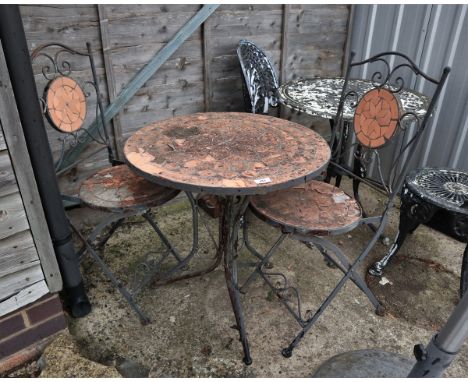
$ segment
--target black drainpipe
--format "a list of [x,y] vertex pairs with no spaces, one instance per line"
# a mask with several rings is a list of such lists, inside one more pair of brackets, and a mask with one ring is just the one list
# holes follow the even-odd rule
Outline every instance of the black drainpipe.
[[71,231],[68,220],[65,214],[54,168],[53,159],[49,145],[39,102],[26,38],[18,5],[0,5],[0,36],[22,126],[42,204],[64,284],[64,288],[68,297],[71,313],[75,317],[83,317],[91,311],[91,306],[83,286],[78,259],[73,245]]

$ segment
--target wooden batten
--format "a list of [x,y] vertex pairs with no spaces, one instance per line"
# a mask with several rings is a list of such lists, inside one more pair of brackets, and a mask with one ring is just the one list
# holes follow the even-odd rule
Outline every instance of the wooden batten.
[[[102,51],[104,62],[106,80],[108,97],[110,103],[114,102],[117,94],[114,72],[112,68],[112,59],[110,42],[108,32],[108,19],[105,6],[103,5],[97,5],[99,21],[101,42],[102,44]],[[114,116],[111,123],[112,127],[111,134],[115,151],[117,155],[117,159],[124,160],[122,151],[123,143],[121,140],[122,136],[122,129],[120,119],[120,112]]]

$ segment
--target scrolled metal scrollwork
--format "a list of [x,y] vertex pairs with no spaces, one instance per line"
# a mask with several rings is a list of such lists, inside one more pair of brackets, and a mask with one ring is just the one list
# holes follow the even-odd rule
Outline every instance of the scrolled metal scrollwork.
[[[312,310],[306,310],[305,315],[303,312],[301,297],[298,288],[290,285],[286,276],[280,272],[269,272],[265,271],[266,266],[265,265],[261,267],[260,273],[264,279],[269,285],[281,302],[282,302],[301,325],[305,324],[312,314]],[[276,281],[274,284],[271,280],[272,277],[279,277],[280,281]],[[293,304],[290,303],[291,300],[295,300]]]
[[383,63],[386,70],[387,71],[383,73],[379,70],[375,71],[372,75],[371,77],[371,81],[374,87],[378,87],[378,88],[382,87],[387,84],[389,79],[390,75],[391,72],[389,63],[385,59],[381,58],[379,58],[375,60],[374,59],[373,63],[378,62]]
[[71,64],[69,61],[62,57],[63,54],[73,54],[73,53],[66,49],[62,49],[58,51],[57,51],[54,57],[58,73],[63,76],[68,76],[72,73]]

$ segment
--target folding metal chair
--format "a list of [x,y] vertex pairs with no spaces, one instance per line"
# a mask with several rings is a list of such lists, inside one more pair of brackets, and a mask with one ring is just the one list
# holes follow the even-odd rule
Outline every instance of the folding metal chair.
[[[193,219],[193,239],[191,252],[184,256],[180,255],[159,227],[152,214],[151,209],[162,205],[178,195],[179,190],[159,186],[136,175],[122,162],[117,159],[115,147],[105,122],[103,105],[91,45],[87,42],[87,52],[81,52],[59,43],[48,43],[40,46],[33,51],[31,58],[34,65],[41,65],[42,78],[37,81],[45,85],[41,101],[44,114],[59,142],[58,157],[55,164],[57,175],[63,174],[82,162],[106,148],[109,161],[112,166],[101,170],[87,179],[81,184],[78,197],[63,195],[64,201],[73,202],[113,214],[100,222],[87,238],[70,222],[73,229],[83,243],[83,247],[77,252],[80,257],[87,251],[114,286],[128,302],[143,324],[149,323],[149,319],[136,302],[135,298],[144,287],[155,281],[159,285],[176,280],[170,276],[184,268],[197,252],[198,244],[198,209],[196,201],[192,194],[186,193],[191,204]],[[150,225],[167,250],[157,254],[156,259],[148,256],[139,266],[135,274],[132,290],[127,289],[111,270],[99,254],[113,234],[128,217],[141,215]],[[76,160],[71,163],[65,163],[67,150],[86,140],[99,144],[100,148],[81,159]],[[97,128],[84,127],[90,104],[95,110],[95,121]],[[163,270],[162,265],[172,257],[176,263],[168,270]],[[75,59],[76,71],[72,72],[71,58]]]
[[[262,278],[300,325],[301,329],[288,346],[282,350],[282,356],[288,357],[349,279],[366,294],[378,314],[383,314],[383,308],[357,271],[358,267],[368,255],[385,228],[389,213],[401,188],[413,154],[430,117],[450,70],[445,68],[439,80],[424,73],[405,55],[397,52],[385,52],[361,61],[353,62],[354,52],[349,62],[334,127],[334,139],[342,137],[344,125],[343,117],[343,107],[346,102],[354,109],[354,122],[352,132],[356,138],[356,143],[348,146],[347,151],[353,153],[359,147],[367,158],[373,157],[377,166],[381,188],[389,199],[381,216],[363,217],[359,202],[334,185],[315,180],[294,188],[252,197],[250,201],[250,210],[258,217],[269,224],[280,229],[281,234],[266,254],[260,254],[249,241],[247,224],[244,225],[244,242],[251,253],[260,260],[252,273],[241,287],[241,292],[246,292],[248,287],[258,276]],[[299,289],[289,284],[285,274],[268,270],[266,265],[286,238],[298,240],[311,248],[317,248],[326,260],[332,263],[344,274],[333,290],[314,313],[303,314]],[[408,70],[435,86],[435,92],[425,115],[403,111],[398,99],[405,83],[401,75],[402,70]],[[376,225],[376,232],[355,261],[349,260],[341,248],[325,238],[349,232],[363,223]],[[359,65],[379,65],[372,76],[373,88],[362,95],[348,87],[351,69]],[[387,179],[383,178],[379,150],[392,141],[398,144],[395,157],[390,159],[390,169]],[[336,163],[344,172],[343,167]],[[293,302],[288,301],[294,296]],[[349,176],[355,175],[350,171]]]

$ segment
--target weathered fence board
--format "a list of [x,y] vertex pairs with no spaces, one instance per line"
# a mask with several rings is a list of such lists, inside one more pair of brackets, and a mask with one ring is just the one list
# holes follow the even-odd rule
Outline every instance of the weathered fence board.
[[30,264],[30,267],[11,274],[9,274],[1,278],[2,287],[0,290],[0,301],[10,297],[17,293],[23,289],[31,285],[44,279],[44,277],[39,261],[37,261]]
[[29,226],[21,197],[20,192],[5,196],[0,199],[0,240],[4,239],[15,234],[23,231],[29,229]]
[[46,283],[42,280],[27,287],[21,290],[16,294],[3,301],[0,302],[0,314],[5,315],[37,300],[49,292],[48,288]]
[[15,176],[8,152],[5,150],[0,152],[0,197],[8,195],[19,192],[16,181]]
[[30,228],[33,236],[38,255],[45,273],[45,278],[51,292],[62,290],[62,282],[57,262],[48,229],[30,160],[13,93],[3,52],[0,48],[0,81],[3,85],[0,90],[0,115],[3,133],[6,142],[18,185],[21,194],[15,194],[4,196],[1,200],[0,204],[4,213],[0,219],[0,239]]
[[[198,28],[143,85],[119,112],[122,137],[117,137],[122,144],[132,132],[148,123],[165,118],[207,110],[220,111],[243,111],[242,83],[236,51],[239,40],[245,38],[252,40],[267,53],[276,69],[284,81],[298,77],[312,77],[318,75],[340,75],[345,42],[349,7],[345,5],[289,5],[286,16],[284,11],[286,7],[280,4],[222,4],[207,20],[204,29]],[[78,36],[90,38],[97,51],[101,50],[97,60],[98,71],[102,79],[101,89],[107,92],[108,86],[105,79],[114,78],[115,95],[120,94],[129,82],[178,31],[200,9],[200,5],[125,4],[111,5],[96,6],[55,5],[51,8],[44,8],[36,12],[42,6],[22,6],[23,16],[33,17],[24,24],[30,45],[37,45],[35,39],[42,41],[55,39],[82,49],[85,39]],[[107,165],[105,161],[91,159],[78,165],[74,173],[62,177],[59,184],[75,194],[84,173],[90,174],[101,165]],[[69,41],[70,29],[63,29],[68,33],[60,35],[65,23],[55,19],[61,10],[75,28],[75,36]],[[285,115],[308,126],[315,125],[315,119],[286,110]],[[99,9],[105,13],[107,38],[100,34]],[[107,68],[102,53],[102,45],[108,54]],[[52,146],[55,153],[61,149],[54,141]],[[87,67],[82,63],[83,77]],[[82,27],[91,29],[83,33]],[[83,158],[89,150],[80,154]],[[48,9],[52,16],[47,18]],[[51,139],[56,136],[51,132]],[[40,68],[35,67],[36,74]]]
[[0,279],[5,276],[19,271],[24,269],[30,267],[32,263],[38,263],[39,261],[33,239],[29,231],[24,231],[2,240],[0,248]]
[[0,129],[0,151],[2,150],[6,150],[6,145],[1,128]]

